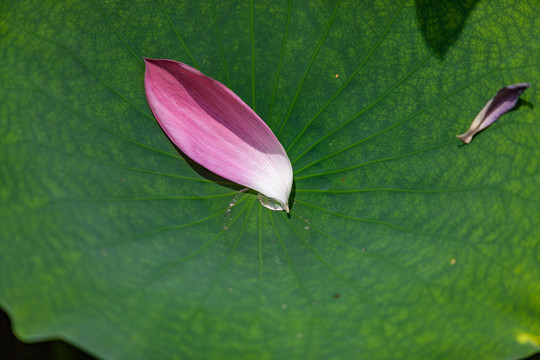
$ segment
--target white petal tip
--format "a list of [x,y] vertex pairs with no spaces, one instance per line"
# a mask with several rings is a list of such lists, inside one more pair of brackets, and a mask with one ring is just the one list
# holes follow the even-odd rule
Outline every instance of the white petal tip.
[[464,144],[469,144],[471,142],[472,136],[467,133],[463,133],[465,134],[457,135],[455,136],[460,139]]

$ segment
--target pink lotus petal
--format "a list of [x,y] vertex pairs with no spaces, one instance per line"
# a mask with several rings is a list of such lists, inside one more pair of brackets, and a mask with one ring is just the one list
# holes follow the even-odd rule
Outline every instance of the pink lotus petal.
[[501,88],[494,97],[489,101],[475,118],[467,132],[456,136],[466,144],[470,143],[474,135],[491,125],[494,122],[502,115],[512,109],[516,104],[522,92],[531,86],[527,83],[520,83]]
[[145,59],[146,64],[145,81],[146,95],[150,106],[158,122],[174,144],[192,159],[209,170],[229,180],[255,190],[262,194],[259,198],[262,204],[275,210],[289,210],[288,201],[292,186],[293,176],[291,163],[284,149],[270,129],[258,115],[226,86],[185,64],[171,60]]

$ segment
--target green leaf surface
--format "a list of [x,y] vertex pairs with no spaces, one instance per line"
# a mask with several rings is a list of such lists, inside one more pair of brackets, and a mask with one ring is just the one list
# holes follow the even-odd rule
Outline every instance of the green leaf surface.
[[[428,1],[231,1],[66,1],[8,0],[0,2],[0,177],[0,303],[12,317],[17,335],[28,341],[61,337],[105,359],[183,359],[212,358],[295,359],[474,359],[510,359],[540,350],[540,129],[537,116],[540,97],[540,7],[537,1],[442,1],[440,6]],[[154,120],[145,98],[143,56],[184,61],[230,87],[268,123],[289,153],[295,172],[295,190],[291,216],[260,207],[255,196],[220,183],[181,155]],[[519,82],[532,83],[516,107],[464,147],[457,138],[500,87]]]

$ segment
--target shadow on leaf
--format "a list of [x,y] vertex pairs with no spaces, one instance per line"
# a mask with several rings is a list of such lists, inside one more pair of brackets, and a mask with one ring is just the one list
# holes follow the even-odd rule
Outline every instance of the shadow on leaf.
[[[222,177],[209,170],[193,160],[184,153],[171,141],[171,143],[175,148],[179,155],[181,155],[189,166],[200,176],[217,184],[231,189],[237,191],[245,190],[245,186],[240,185]],[[253,190],[249,189],[245,192],[256,194]]]
[[[243,192],[255,195],[258,193],[252,189],[248,189],[244,186],[230,181],[212,172],[199,164],[190,158],[184,153],[171,141],[171,143],[175,148],[179,155],[181,155],[189,166],[200,176],[217,184],[239,192]],[[293,178],[293,183],[291,193],[289,199],[289,204],[291,210],[294,205],[294,201],[296,194],[296,182]],[[289,219],[291,214],[288,214]]]
[[534,104],[527,100],[520,98],[517,102],[514,108],[509,111],[515,111],[522,107],[526,107],[531,109],[532,111],[534,108]]
[[415,0],[417,16],[418,21],[423,38],[429,48],[433,50],[439,59],[443,60],[449,48],[455,44],[458,39],[467,19],[479,0],[466,0],[462,1],[448,0],[441,0],[437,1],[427,0]]

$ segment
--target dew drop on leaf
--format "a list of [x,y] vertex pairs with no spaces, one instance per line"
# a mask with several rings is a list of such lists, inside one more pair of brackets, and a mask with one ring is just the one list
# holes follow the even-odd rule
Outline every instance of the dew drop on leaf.
[[260,193],[258,193],[257,197],[262,206],[263,206],[271,210],[279,211],[284,210],[283,206],[276,200],[272,198],[267,197],[264,195]]

